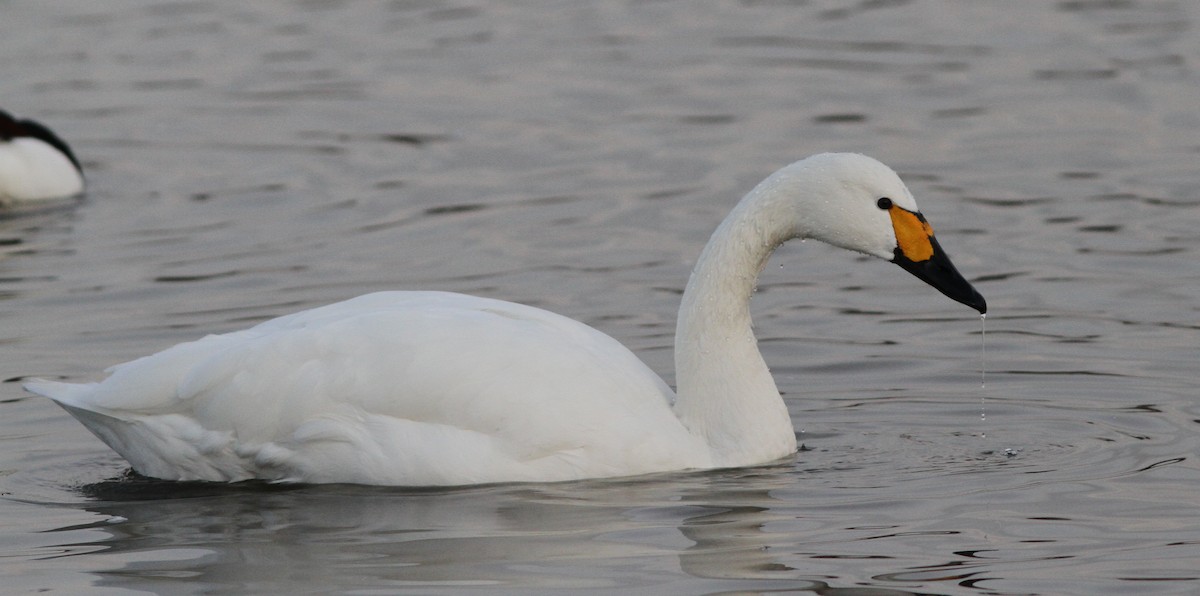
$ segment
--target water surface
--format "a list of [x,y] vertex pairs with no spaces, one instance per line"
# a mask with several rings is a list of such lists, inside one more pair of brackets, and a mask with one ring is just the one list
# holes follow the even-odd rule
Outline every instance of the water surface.
[[[68,4],[4,1],[0,49],[4,109],[49,123],[75,146],[91,187],[84,200],[0,212],[0,389],[0,571],[7,591],[82,593],[557,593],[574,588],[643,593],[783,592],[829,594],[1191,594],[1200,589],[1198,342],[1200,166],[1200,7],[1184,0],[965,3],[948,0],[873,2],[800,1],[572,3],[111,1]],[[824,150],[865,151],[900,170],[956,263],[988,299],[986,387],[980,388],[980,321],[895,267],[809,242],[786,246],[766,268],[753,307],[761,344],[805,446],[793,459],[761,468],[625,480],[433,490],[367,488],[176,485],[131,478],[121,460],[53,404],[19,389],[23,376],[95,379],[104,367],[209,333],[234,330],[274,316],[380,289],[445,289],[537,304],[596,326],[627,344],[670,382],[674,314],[687,273],[706,237],[737,198],[781,164]]]

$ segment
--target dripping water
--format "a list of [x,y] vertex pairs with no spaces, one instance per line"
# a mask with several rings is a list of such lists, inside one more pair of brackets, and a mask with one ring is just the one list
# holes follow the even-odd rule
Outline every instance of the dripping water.
[[986,387],[986,314],[981,312],[980,317],[981,324],[980,343],[980,406],[981,424],[984,428],[980,437],[986,439]]
[[980,358],[981,362],[980,366],[981,380],[981,390],[986,389],[986,371],[987,367],[986,358],[986,314],[980,314],[981,328]]
[[[986,373],[987,369],[986,336],[986,314],[980,314],[981,325],[980,338],[980,417],[983,428],[979,436],[983,439],[987,439],[986,426]],[[1002,452],[1007,458],[1012,458],[1017,456],[1022,451],[1018,448],[1005,447]],[[988,451],[985,453],[992,453],[992,451]]]

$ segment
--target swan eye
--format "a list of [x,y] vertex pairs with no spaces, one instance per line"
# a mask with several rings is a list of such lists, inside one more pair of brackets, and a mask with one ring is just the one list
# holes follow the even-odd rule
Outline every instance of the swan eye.
[[877,206],[882,210],[889,210],[893,205],[892,199],[884,197],[877,200]]

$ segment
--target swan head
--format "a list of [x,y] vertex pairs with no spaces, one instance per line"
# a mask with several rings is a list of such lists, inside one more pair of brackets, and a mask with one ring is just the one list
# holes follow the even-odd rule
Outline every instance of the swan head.
[[986,301],[957,270],[936,240],[932,228],[918,209],[915,199],[897,174],[885,164],[864,155],[848,153],[826,153],[813,156],[785,167],[762,183],[762,192],[781,198],[791,205],[794,228],[789,233],[795,237],[812,238],[843,248],[878,257],[895,263],[952,299],[984,313],[987,309]]

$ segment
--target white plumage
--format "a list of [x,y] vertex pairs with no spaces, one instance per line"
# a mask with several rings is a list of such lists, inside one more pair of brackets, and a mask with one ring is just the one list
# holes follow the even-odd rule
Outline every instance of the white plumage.
[[951,297],[983,311],[985,302],[940,254],[914,265],[897,245],[909,236],[897,228],[895,209],[916,215],[916,205],[897,175],[877,161],[854,154],[822,154],[781,169],[744,198],[714,234],[697,263],[683,299],[676,339],[678,395],[618,341],[581,323],[543,310],[503,301],[443,292],[380,292],[274,319],[246,330],[201,338],[113,368],[105,381],[82,385],[43,381],[28,383],[28,390],[53,398],[146,476],[162,478],[232,481],[254,478],[291,482],[340,482],[391,485],[452,485],[515,481],[553,481],[765,463],[794,453],[796,443],[788,412],[759,353],[751,330],[748,304],[759,269],[777,245],[796,236],[811,237],[898,262]]

